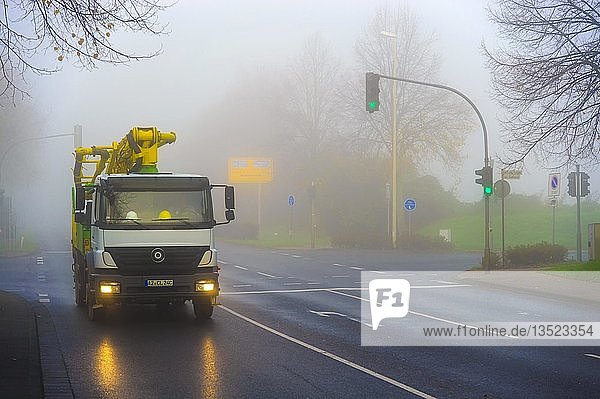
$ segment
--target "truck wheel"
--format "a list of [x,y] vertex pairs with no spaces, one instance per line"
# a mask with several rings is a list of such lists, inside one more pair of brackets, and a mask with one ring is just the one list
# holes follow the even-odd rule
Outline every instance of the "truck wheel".
[[96,308],[94,307],[96,300],[95,301],[95,296],[88,290],[87,289],[86,304],[87,302],[88,319],[91,321],[97,321],[101,316],[103,308]]
[[211,319],[213,312],[214,306],[208,301],[197,300],[193,300],[193,304],[194,312],[195,316],[198,321]]
[[85,303],[85,291],[79,282],[75,281],[75,302],[78,307],[82,307]]

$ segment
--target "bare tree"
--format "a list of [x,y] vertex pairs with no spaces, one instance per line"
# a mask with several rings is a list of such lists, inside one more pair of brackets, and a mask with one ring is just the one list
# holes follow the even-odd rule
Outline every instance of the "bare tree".
[[[354,82],[349,83],[352,88],[346,102],[352,109],[355,126],[349,134],[350,144],[354,147],[385,154],[391,154],[392,116],[392,82],[384,80],[380,82],[381,115],[377,113],[369,114],[364,111],[364,72],[369,71],[392,76],[394,59],[398,62],[397,73],[400,77],[437,83],[441,58],[434,52],[434,36],[423,33],[419,26],[418,19],[408,8],[380,8],[357,42],[355,48],[361,75],[360,86]],[[472,123],[470,111],[459,97],[443,91],[425,87],[398,83],[397,127],[399,168],[404,174],[422,169],[432,161],[438,161],[447,166],[455,165],[461,158],[461,150]],[[382,36],[382,30],[395,34],[395,39]]]
[[38,57],[52,54],[58,62],[74,60],[85,68],[93,68],[98,62],[111,63],[120,63],[152,57],[158,52],[140,55],[113,44],[113,39],[119,31],[158,34],[163,32],[164,27],[158,23],[158,13],[168,6],[157,0],[94,0],[86,1],[60,0],[20,0],[14,1],[2,0],[3,8],[0,12],[0,66],[2,70],[0,77],[0,99],[26,95],[24,79],[29,72],[37,74],[49,74],[58,70],[56,64],[49,66]]
[[502,44],[494,51],[486,50],[489,66],[492,72],[493,84],[498,101],[505,107],[507,114],[503,121],[505,137],[510,153],[504,163],[516,163],[523,160],[531,153],[547,161],[564,165],[574,160],[596,162],[599,154],[600,90],[600,0],[497,0],[495,5],[489,9],[490,17],[498,26]]
[[338,101],[336,86],[339,74],[339,63],[332,55],[330,47],[319,34],[314,34],[306,39],[303,52],[291,67],[290,79],[286,83],[289,94],[289,103],[287,109],[287,117],[289,121],[289,127],[297,142],[308,150],[309,159],[313,161],[323,145],[327,137],[333,134],[337,129]]

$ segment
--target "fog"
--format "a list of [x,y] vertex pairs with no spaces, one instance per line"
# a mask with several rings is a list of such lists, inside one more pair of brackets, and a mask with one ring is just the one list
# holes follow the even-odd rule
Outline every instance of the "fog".
[[[157,126],[159,130],[177,132],[177,142],[160,150],[159,170],[203,174],[216,183],[226,182],[228,157],[262,156],[275,158],[275,182],[265,187],[263,194],[284,211],[288,194],[306,195],[306,183],[300,175],[312,166],[299,164],[291,154],[302,150],[302,139],[287,134],[289,124],[272,116],[288,101],[285,82],[308,37],[317,33],[328,45],[343,75],[356,82],[362,82],[365,72],[357,69],[354,45],[379,7],[396,2],[347,0],[327,1],[239,1],[218,2],[180,1],[160,15],[170,33],[156,37],[115,35],[118,44],[133,48],[140,53],[162,49],[158,57],[122,66],[102,65],[91,71],[81,69],[69,61],[59,65],[63,70],[48,76],[29,76],[26,88],[31,97],[13,107],[7,104],[1,111],[3,131],[0,138],[3,149],[18,137],[34,137],[72,132],[75,124],[83,125],[83,145],[105,145],[121,138],[133,126]],[[493,46],[496,40],[493,27],[486,17],[484,0],[415,0],[403,2],[418,16],[422,30],[435,36],[435,50],[441,56],[440,81],[457,88],[468,95],[482,111],[490,133],[490,155],[495,158],[504,154],[497,117],[500,112],[490,97],[489,77],[482,54],[482,42]],[[27,229],[47,232],[41,241],[61,240],[69,236],[72,154],[72,139],[62,138],[32,143],[15,149],[7,158],[2,171],[2,181],[8,195],[13,196],[18,220]],[[427,172],[435,176],[462,201],[473,202],[481,199],[481,187],[474,183],[474,170],[483,166],[483,140],[480,126],[473,114],[474,128],[464,132],[466,142],[462,152],[464,158],[459,167],[450,170],[433,161]],[[521,179],[511,181],[513,192],[546,196],[548,170],[530,160]],[[241,219],[252,218],[256,200],[256,186],[238,187],[238,206]],[[301,200],[297,207],[298,220],[307,209]],[[594,196],[598,192],[593,183],[599,176],[590,172]],[[285,151],[286,145],[293,141],[295,146]],[[362,102],[356,112],[365,112]],[[56,62],[48,54],[48,63]]]

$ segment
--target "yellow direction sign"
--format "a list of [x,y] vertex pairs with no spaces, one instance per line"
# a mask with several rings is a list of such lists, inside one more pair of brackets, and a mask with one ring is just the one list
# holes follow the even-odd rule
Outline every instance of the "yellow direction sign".
[[273,160],[270,158],[255,158],[250,157],[246,158],[230,158],[228,164],[229,183],[267,183],[272,181],[273,177]]
[[518,179],[522,176],[522,172],[521,170],[511,169],[502,169],[501,171],[502,179]]

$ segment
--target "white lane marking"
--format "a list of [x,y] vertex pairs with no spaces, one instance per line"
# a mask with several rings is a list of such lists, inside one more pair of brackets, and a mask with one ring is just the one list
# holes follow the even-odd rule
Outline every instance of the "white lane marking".
[[283,283],[284,286],[301,285],[302,283],[300,282],[291,282],[287,283]]
[[294,258],[300,258],[303,256],[295,255],[290,255]]
[[43,257],[37,257],[36,262],[37,265],[42,265],[44,264],[44,260]]
[[341,287],[337,288],[317,288],[295,289],[269,290],[253,291],[248,291],[226,292],[221,292],[220,295],[231,295],[254,294],[259,294],[282,293],[295,293],[316,292],[333,290],[342,291],[360,291],[362,288],[346,287]]
[[24,289],[20,288],[15,288],[17,289],[3,289],[3,291],[12,292],[24,292]]
[[41,303],[50,303],[50,299],[48,298],[40,298],[38,301]]
[[44,251],[45,254],[70,254],[73,252],[69,251]]
[[354,318],[347,315],[332,311],[314,311],[309,309],[309,312],[316,314],[322,317],[329,317],[333,315],[345,318],[352,321],[357,322],[366,326],[372,328],[372,325],[366,322],[364,322],[359,319]]
[[380,271],[370,271],[370,272],[378,274],[386,274],[386,272]]
[[351,269],[358,270],[365,270],[363,268],[354,266],[355,267],[350,267]]
[[[221,292],[220,295],[231,295],[254,294],[284,293],[301,293],[308,292],[331,291],[365,291],[369,289],[365,287],[347,287],[335,288],[311,288],[301,289],[279,290],[246,291],[228,292]],[[453,286],[447,285],[441,286],[411,286],[411,289],[417,289],[424,288],[422,289],[437,288],[446,288],[467,287],[471,287],[471,285],[457,285]],[[308,284],[315,285],[321,283],[306,283]],[[337,292],[338,294],[342,293]]]
[[587,353],[583,355],[586,356],[593,358],[600,359],[600,355],[593,354],[589,353]]
[[290,256],[290,254],[286,253],[280,253],[280,255],[286,256]]
[[331,276],[331,278],[347,278],[351,276],[348,275],[333,275],[335,276]]
[[242,266],[234,265],[234,267],[242,270],[247,270],[249,269]]
[[253,285],[249,284],[233,284],[232,286],[233,288],[250,287]]
[[346,265],[337,263],[333,263],[333,266],[344,267],[348,266]]
[[450,282],[442,280],[431,280],[431,281],[443,284],[448,284],[453,285],[457,283],[453,282]]
[[[457,322],[418,312],[412,311],[409,310],[409,313],[419,316],[447,323],[454,325],[460,326],[464,326],[468,327],[472,329],[477,329],[481,327],[474,326],[464,323]],[[359,297],[345,293],[339,292],[332,290],[328,290],[329,292],[340,295],[349,297],[363,301],[368,302],[370,301],[368,299]],[[506,335],[507,338],[519,338],[510,335]]]
[[42,293],[38,293],[38,296],[41,297],[48,297],[48,294]]
[[270,274],[261,272],[257,272],[257,274],[263,275],[263,276],[271,278],[277,278],[279,277]]
[[230,263],[223,261],[219,260],[218,263],[220,263],[224,265],[228,265]]
[[408,385],[381,374],[329,352],[319,348],[267,326],[261,323],[239,313],[223,305],[218,306],[227,312],[264,330],[287,340],[303,347],[317,353],[343,364],[365,373],[371,376],[425,399],[436,399],[434,397]]
[[322,283],[316,282],[309,282],[306,284],[311,285],[319,285]]

